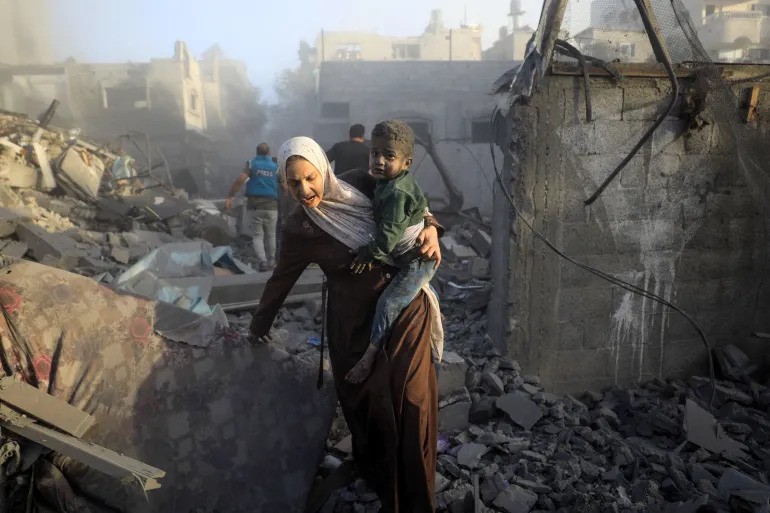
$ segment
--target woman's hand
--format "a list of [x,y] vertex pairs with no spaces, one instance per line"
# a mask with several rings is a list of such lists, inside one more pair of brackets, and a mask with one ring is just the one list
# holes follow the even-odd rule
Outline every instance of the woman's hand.
[[360,274],[366,271],[370,271],[372,268],[372,261],[364,261],[360,260],[358,255],[351,264],[350,267],[354,274]]
[[418,244],[420,244],[419,253],[422,259],[427,261],[431,260],[435,261],[434,268],[435,270],[439,267],[441,260],[441,253],[437,229],[433,226],[426,226],[418,236],[417,239]]
[[265,332],[264,328],[260,329],[257,325],[256,327],[253,319],[249,329],[249,341],[253,344],[266,344],[272,342],[273,339],[272,334],[272,330],[268,328],[269,329]]

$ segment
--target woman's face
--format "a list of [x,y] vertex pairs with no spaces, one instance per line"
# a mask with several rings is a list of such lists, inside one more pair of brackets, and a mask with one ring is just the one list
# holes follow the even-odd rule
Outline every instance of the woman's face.
[[308,161],[304,159],[295,159],[287,166],[286,173],[286,183],[290,193],[293,198],[305,206],[311,208],[315,208],[319,205],[323,198],[324,187],[322,178],[320,172]]

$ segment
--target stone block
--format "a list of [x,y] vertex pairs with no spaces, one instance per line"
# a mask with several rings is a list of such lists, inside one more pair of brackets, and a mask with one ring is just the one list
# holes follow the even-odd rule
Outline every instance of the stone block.
[[99,166],[101,162],[92,155],[79,152],[76,148],[72,147],[64,152],[57,162],[56,167],[60,184],[64,188],[72,192],[75,196],[86,199],[97,199],[100,185],[104,171],[103,165]]
[[[604,79],[591,79],[590,84],[592,95],[592,120],[621,120],[623,111],[623,89],[614,85],[608,85]],[[563,89],[565,100],[565,108],[564,115],[565,121],[573,123],[586,122],[584,81],[582,77],[575,77],[572,87]]]
[[761,207],[757,205],[749,190],[745,187],[719,189],[718,192],[707,195],[705,199],[706,204],[705,215],[711,217],[719,217],[742,218],[751,217],[759,213]]
[[11,187],[18,188],[32,189],[36,187],[38,180],[38,170],[23,163],[12,161],[4,160],[0,162],[0,181]]
[[188,235],[200,238],[209,242],[215,246],[222,246],[229,245],[236,237],[235,230],[228,224],[227,220],[220,216],[206,214],[198,226],[194,228],[194,232]]
[[47,257],[60,263],[57,267],[69,270],[73,269],[78,266],[82,258],[86,256],[86,252],[78,248],[75,241],[71,238],[65,235],[58,233],[50,233],[43,229],[31,223],[23,222],[18,225],[17,234],[20,240],[28,245],[30,254],[37,260],[40,261]]
[[455,353],[450,351],[443,352],[442,362],[438,364],[438,376],[439,398],[442,398],[456,391],[461,389],[465,386],[466,374],[468,367],[464,359]]
[[467,260],[479,256],[472,247],[467,246],[458,242],[455,238],[450,235],[445,235],[439,240],[442,247],[442,251],[444,252],[443,257],[450,261],[458,261]]
[[[265,285],[271,273],[262,273],[246,274],[214,277],[210,296],[208,301],[210,305],[228,305],[242,303],[257,302],[260,298]],[[290,294],[294,295],[320,293],[322,281],[322,272],[316,268],[308,268],[295,284]]]
[[471,240],[471,245],[478,255],[487,259],[490,255],[492,242],[491,235],[485,231],[477,228],[473,230],[473,234]]
[[560,289],[558,296],[558,317],[560,321],[579,322],[588,319],[606,318],[609,314],[612,306],[612,289],[608,286],[599,286],[576,289]]
[[623,105],[623,115],[622,117],[624,121],[653,121],[659,117],[667,108],[671,92],[671,88],[670,84],[658,83],[656,87],[644,88],[640,87],[624,88]]
[[462,431],[468,428],[469,424],[469,415],[471,407],[471,402],[467,401],[461,401],[443,407],[439,411],[439,429],[441,432],[448,433],[456,431]]
[[32,212],[24,208],[12,208],[0,207],[0,238],[8,237],[16,232],[19,223],[31,221],[32,216]]
[[27,244],[21,242],[15,241],[0,241],[0,254],[11,257],[18,258],[23,258],[27,252],[28,248]]

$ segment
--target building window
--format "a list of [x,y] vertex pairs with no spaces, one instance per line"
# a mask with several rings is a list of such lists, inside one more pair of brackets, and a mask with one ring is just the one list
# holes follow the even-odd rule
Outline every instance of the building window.
[[360,44],[345,44],[338,47],[335,52],[335,60],[362,60],[362,53]]
[[488,144],[492,139],[492,133],[489,120],[481,120],[473,121],[471,125],[471,142],[474,144]]
[[761,12],[764,16],[770,16],[770,5],[752,4],[752,11],[757,11]]
[[130,86],[125,86],[103,87],[103,104],[104,108],[114,110],[122,110],[145,109],[149,108],[147,89],[146,85],[132,85]]
[[321,108],[321,117],[326,118],[348,118],[350,114],[350,104],[347,102],[323,102]]
[[190,111],[196,113],[199,111],[199,95],[194,92],[190,94],[189,107]]
[[712,4],[707,4],[705,7],[705,16],[709,16],[715,13],[716,10],[716,6]]

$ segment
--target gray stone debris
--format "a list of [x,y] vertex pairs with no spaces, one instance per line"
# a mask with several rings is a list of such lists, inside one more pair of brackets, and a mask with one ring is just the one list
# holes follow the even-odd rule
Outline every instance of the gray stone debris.
[[496,403],[498,408],[505,412],[511,420],[526,430],[531,430],[534,425],[542,418],[543,413],[539,406],[525,396],[527,395],[520,392],[515,392],[499,397]]
[[[438,512],[473,511],[464,507],[475,499],[480,500],[479,511],[506,512],[529,512],[706,513],[705,505],[720,513],[770,511],[770,417],[770,388],[755,381],[717,381],[717,394],[710,408],[711,388],[707,379],[696,377],[689,380],[655,380],[633,388],[617,388],[564,397],[549,393],[536,376],[523,374],[519,365],[496,354],[484,337],[484,317],[470,319],[463,309],[449,304],[447,315],[448,333],[465,332],[463,340],[451,338],[448,344],[453,364],[466,368],[464,382],[453,378],[457,391],[444,393],[439,404],[440,434],[436,498]],[[475,475],[479,481],[478,494],[469,499]],[[347,512],[339,503],[331,512]],[[505,392],[497,397],[500,382]]]

